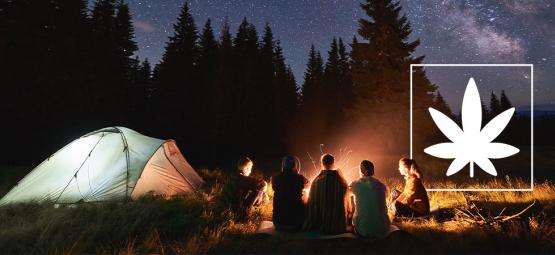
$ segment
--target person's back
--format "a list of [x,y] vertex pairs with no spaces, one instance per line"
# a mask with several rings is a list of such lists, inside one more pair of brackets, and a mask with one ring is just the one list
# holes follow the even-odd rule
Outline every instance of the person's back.
[[324,168],[312,183],[308,203],[308,208],[307,219],[304,227],[306,230],[317,231],[328,234],[334,234],[346,232],[347,228],[346,196],[348,187],[346,181],[337,170],[331,170],[333,167],[333,156],[327,154],[322,157],[322,164]]
[[387,213],[386,198],[386,189],[385,185],[375,178],[368,176],[364,176],[352,183],[351,186],[352,191],[355,197],[355,212],[353,220],[354,228],[357,234],[366,237],[377,238],[381,238],[386,236],[389,230],[390,221]]
[[308,183],[308,180],[303,176],[297,173],[291,172],[281,172],[272,179],[272,186],[274,191],[273,210],[273,221],[277,230],[284,231],[296,231],[301,228],[306,216],[306,207],[302,200],[303,190]]

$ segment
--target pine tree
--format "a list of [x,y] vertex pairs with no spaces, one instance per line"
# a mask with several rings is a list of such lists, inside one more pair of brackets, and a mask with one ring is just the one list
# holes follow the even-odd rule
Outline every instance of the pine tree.
[[325,74],[327,80],[329,78],[333,79],[337,79],[337,78],[339,71],[339,50],[338,46],[337,39],[334,37],[330,46],[330,50],[328,52],[328,58],[325,67],[325,71],[324,76]]
[[[484,101],[485,100],[481,100],[482,115],[484,120],[488,120],[491,115],[491,111],[490,110]],[[459,112],[459,122],[461,125],[462,127],[462,114],[463,113]]]
[[303,108],[309,104],[313,104],[319,101],[324,73],[323,72],[323,61],[321,57],[319,52],[315,49],[314,45],[311,45],[307,66],[304,75],[304,82],[302,87],[301,98]]
[[94,5],[92,12],[91,23],[92,34],[91,55],[91,61],[96,65],[93,70],[94,74],[93,86],[91,92],[91,101],[95,106],[91,111],[91,118],[98,124],[102,123],[101,126],[114,125],[119,122],[118,116],[122,108],[120,104],[120,97],[125,89],[121,88],[127,84],[122,84],[126,76],[122,72],[121,58],[119,58],[117,44],[114,31],[115,26],[116,6],[115,0],[98,0]]
[[151,95],[152,86],[151,82],[152,76],[152,68],[148,58],[145,58],[143,62],[138,66],[136,83],[142,97],[149,98],[153,95]]
[[328,114],[321,109],[326,103],[324,91],[324,64],[320,53],[312,44],[308,54],[308,60],[304,74],[300,98],[300,106],[297,123],[297,129],[294,130],[293,135],[294,141],[302,141],[301,144],[296,143],[296,151],[304,153],[316,144],[325,143],[323,139],[326,134],[325,122]]
[[200,65],[207,69],[203,70],[206,72],[214,72],[208,69],[213,69],[217,62],[218,44],[215,38],[210,19],[208,19],[205,24],[200,39],[200,62],[199,60]]
[[[460,124],[460,120],[459,118],[460,114],[457,116],[455,116],[447,103],[440,92],[438,90],[435,96],[432,106],[432,107],[437,110],[453,119],[457,120]],[[431,143],[432,142],[439,143],[444,141],[444,135],[439,132],[435,132],[434,136],[429,138]]]
[[[287,92],[290,104],[291,109],[290,116],[293,116],[297,114],[300,106],[300,89],[297,85],[297,82],[292,68],[289,64],[287,67],[287,85],[286,83]],[[291,123],[290,122],[291,117],[287,122],[287,123]]]
[[[410,41],[411,28],[406,16],[401,15],[401,7],[399,2],[392,0],[367,0],[361,6],[370,19],[360,19],[358,34],[364,41],[360,41],[352,43],[352,76],[357,98],[357,102],[350,112],[353,121],[359,121],[370,137],[380,136],[381,144],[374,144],[385,149],[397,150],[401,153],[407,148],[409,115],[409,65],[422,63],[423,57],[412,56],[420,40]],[[428,116],[427,109],[433,102],[433,98],[436,88],[427,78],[423,69],[415,68],[413,75],[414,96],[413,119],[419,121],[414,130],[414,137],[421,140],[426,139],[433,124]],[[424,144],[419,140],[414,143]]]
[[259,82],[258,91],[258,97],[268,99],[260,102],[258,107],[260,111],[259,116],[259,120],[266,124],[261,131],[264,138],[268,143],[275,144],[274,151],[280,150],[284,146],[280,143],[285,139],[280,139],[280,130],[283,134],[282,125],[282,119],[280,118],[281,110],[280,106],[286,102],[280,101],[281,95],[281,90],[284,85],[285,79],[282,66],[284,63],[280,51],[276,60],[275,51],[277,46],[270,25],[266,22],[260,44],[260,57],[255,71],[258,75]]
[[201,75],[201,83],[196,86],[201,86],[199,97],[199,105],[198,114],[199,122],[202,127],[198,130],[201,137],[200,144],[205,144],[199,153],[204,156],[204,160],[211,160],[213,148],[217,140],[216,131],[218,122],[220,117],[218,112],[220,105],[220,98],[218,98],[218,90],[216,82],[218,78],[216,75],[218,70],[218,43],[215,38],[210,19],[208,19],[205,24],[200,37],[199,44],[199,63],[198,67]]
[[215,76],[219,78],[215,82],[214,100],[216,103],[216,109],[217,113],[215,116],[214,130],[215,142],[210,155],[213,159],[219,163],[230,161],[239,154],[235,148],[235,135],[238,131],[238,126],[234,117],[237,103],[238,93],[234,88],[234,62],[233,41],[227,17],[222,24],[220,37],[218,41],[218,59],[217,68]]
[[135,112],[132,99],[129,99],[129,90],[133,89],[134,72],[139,64],[138,60],[132,57],[138,49],[137,43],[134,40],[134,32],[131,15],[130,14],[128,5],[120,1],[116,6],[116,13],[114,21],[113,34],[115,42],[115,54],[114,59],[116,60],[118,73],[116,75],[120,81],[116,91],[116,100],[118,109],[116,118],[119,123],[125,124],[131,121],[128,116]]
[[283,51],[278,41],[275,48],[274,59],[274,63],[276,71],[276,74],[274,78],[274,94],[275,102],[274,100],[275,115],[277,131],[272,134],[274,138],[278,138],[277,142],[281,142],[281,149],[285,149],[285,145],[284,141],[287,141],[291,120],[296,114],[298,103],[297,85],[290,67],[285,64],[285,60],[283,56]]
[[346,116],[344,116],[345,110],[349,109],[354,104],[355,100],[354,90],[351,71],[350,62],[349,52],[347,51],[346,46],[340,37],[338,44],[338,49],[339,61],[338,65],[339,73],[339,77],[338,79],[339,83],[338,92],[339,98],[338,102],[341,109],[341,117],[340,121],[344,120]]
[[92,21],[93,30],[95,35],[104,35],[103,37],[95,39],[100,39],[107,40],[112,39],[113,35],[112,30],[113,32],[115,21],[116,9],[116,5],[115,0],[97,0],[94,5],[92,12],[91,23]]
[[207,114],[214,114],[214,105],[212,105],[212,99],[215,93],[215,82],[216,78],[214,74],[216,73],[218,64],[218,45],[212,28],[210,18],[206,22],[201,35],[199,45],[199,68],[202,75],[202,83],[203,89],[201,95],[198,95],[202,98],[202,102],[207,103],[203,108],[212,110]]
[[330,46],[330,50],[328,52],[328,57],[326,62],[324,71],[323,96],[323,104],[320,106],[322,111],[326,113],[323,117],[325,118],[324,122],[325,128],[325,137],[332,130],[336,128],[335,124],[340,120],[341,107],[339,103],[340,83],[339,79],[340,74],[339,65],[339,50],[336,37],[334,37]]
[[91,58],[95,77],[93,81],[94,87],[94,95],[92,99],[93,102],[101,102],[93,112],[98,113],[97,120],[98,123],[103,123],[102,126],[119,124],[124,125],[130,121],[129,117],[133,107],[129,98],[130,92],[138,63],[132,56],[137,49],[137,45],[133,40],[134,34],[131,16],[127,5],[121,1],[109,0],[98,0],[94,5],[92,12],[91,22],[92,36],[90,51],[92,51]]
[[[189,12],[188,4],[186,1],[182,8],[176,24],[174,26],[174,34],[168,38],[169,40],[165,48],[165,52],[159,65],[159,77],[156,78],[163,82],[169,82],[173,83],[186,82],[191,79],[195,71],[194,67],[197,62],[198,56],[198,48],[197,41],[198,37],[196,27],[193,18]],[[183,85],[177,90],[186,91],[186,85]],[[170,84],[166,84],[166,86],[171,86]],[[170,88],[172,90],[178,88]]]
[[174,34],[170,36],[160,63],[158,64],[155,78],[158,87],[157,100],[158,107],[161,107],[162,121],[168,123],[161,128],[164,128],[163,133],[168,133],[177,137],[181,137],[190,144],[195,144],[194,139],[196,134],[194,132],[200,125],[196,112],[199,101],[199,79],[197,69],[198,57],[199,51],[197,41],[198,38],[197,31],[193,18],[189,12],[188,2],[185,2],[182,8],[174,28]]
[[490,98],[489,111],[489,119],[490,119],[496,116],[500,113],[501,113],[501,105],[499,100],[492,90]]
[[121,65],[126,69],[122,70],[128,75],[131,75],[131,66],[138,62],[134,59],[132,57],[138,49],[137,43],[134,40],[134,32],[131,15],[130,14],[128,5],[120,1],[116,7],[117,13],[115,17],[114,31],[114,35],[118,52],[118,56],[122,58],[122,62]]
[[133,117],[130,122],[134,129],[151,131],[147,122],[145,123],[144,119],[157,114],[151,108],[152,103],[151,98],[153,89],[152,78],[152,70],[150,62],[146,57],[141,64],[137,57],[134,62],[139,64],[134,64],[134,76],[130,90],[127,94],[129,98],[128,102],[131,110],[126,114]]
[[502,90],[500,100],[500,110],[503,111],[512,108],[513,106],[509,99],[508,98],[504,90]]
[[235,105],[231,106],[235,109],[232,112],[232,122],[236,127],[237,131],[234,138],[239,153],[248,153],[251,151],[256,151],[256,148],[265,146],[264,139],[267,127],[259,121],[261,114],[265,114],[262,110],[266,100],[259,95],[260,90],[259,81],[258,66],[260,58],[258,37],[256,28],[244,18],[239,27],[236,35],[234,39],[233,50],[233,66],[234,80],[232,94]]
[[433,108],[439,111],[452,118],[453,117],[454,117],[453,113],[449,106],[439,91],[438,91],[434,99]]
[[264,66],[262,68],[265,76],[270,76],[264,79],[271,79],[274,73],[274,63],[273,63],[275,43],[273,33],[268,23],[266,23],[264,29],[264,34],[262,38],[261,48],[260,48],[262,60]]
[[220,56],[225,56],[230,54],[232,49],[232,36],[230,30],[229,24],[227,18],[223,23],[221,31],[221,36],[219,41],[220,47]]

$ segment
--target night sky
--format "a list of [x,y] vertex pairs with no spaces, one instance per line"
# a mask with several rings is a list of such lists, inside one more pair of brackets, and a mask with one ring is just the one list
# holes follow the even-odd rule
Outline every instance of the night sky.
[[[404,1],[400,3],[413,28],[412,38],[422,40],[416,55],[426,55],[424,63],[525,63],[534,64],[535,106],[555,108],[555,5],[547,1]],[[233,34],[244,17],[257,26],[260,35],[265,22],[269,22],[276,38],[281,41],[287,63],[291,65],[298,83],[301,84],[310,45],[314,44],[326,58],[329,45],[333,37],[340,37],[350,43],[358,28],[358,19],[365,17],[358,0],[284,0],[280,1],[244,0],[191,0],[189,4],[199,31],[209,17],[217,34],[225,18],[229,20]],[[471,68],[462,69],[428,68],[428,76],[436,85],[455,111],[460,107],[461,97],[469,77],[474,77],[484,97],[492,91],[499,93],[501,89],[505,89],[509,97],[517,107],[524,107],[530,104],[530,73],[528,68],[491,69]],[[173,26],[184,0],[130,0],[129,4],[134,18],[135,36],[140,48],[138,54],[141,59],[147,58],[155,64],[161,59],[168,36],[173,33]]]

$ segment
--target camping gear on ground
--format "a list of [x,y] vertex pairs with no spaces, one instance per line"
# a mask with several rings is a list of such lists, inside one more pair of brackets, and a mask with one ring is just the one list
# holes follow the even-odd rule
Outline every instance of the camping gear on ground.
[[177,194],[194,192],[200,188],[204,182],[183,156],[177,146],[174,140],[162,140],[142,135],[130,129],[122,127],[108,127],[87,134],[75,140],[52,155],[29,173],[0,200],[0,205],[9,203],[22,202],[38,202],[47,201],[57,203],[68,203],[106,201],[124,201],[140,197],[146,194],[169,196]]

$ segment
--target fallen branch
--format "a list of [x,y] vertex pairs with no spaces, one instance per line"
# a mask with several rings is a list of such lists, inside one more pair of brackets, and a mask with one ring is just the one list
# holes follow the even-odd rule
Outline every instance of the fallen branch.
[[520,212],[511,216],[506,217],[501,219],[502,222],[504,222],[512,219],[518,217],[531,208],[536,202],[536,200],[534,200],[531,204]]
[[459,209],[461,208],[455,208],[455,216],[461,220],[470,223],[481,225],[489,225],[491,226],[517,218],[523,214],[535,205],[536,201],[533,201],[532,203],[518,213],[511,215],[504,216],[503,213],[506,209],[506,207],[502,209],[498,216],[492,217],[485,217],[480,213],[480,209],[472,202],[470,204],[470,209],[474,209],[472,211],[465,208]]

